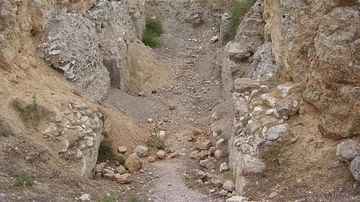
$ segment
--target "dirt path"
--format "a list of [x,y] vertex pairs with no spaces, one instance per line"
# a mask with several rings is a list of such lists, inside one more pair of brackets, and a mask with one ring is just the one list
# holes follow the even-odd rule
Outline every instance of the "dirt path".
[[[196,202],[223,201],[223,199],[216,199],[203,190],[190,188],[186,181],[188,173],[197,168],[198,164],[195,160],[190,160],[189,155],[194,144],[187,141],[191,133],[182,133],[193,127],[197,127],[209,132],[211,117],[211,111],[221,100],[221,94],[220,71],[214,64],[216,46],[210,43],[209,39],[217,34],[211,27],[204,25],[195,29],[189,24],[177,20],[176,13],[178,11],[172,9],[170,0],[169,2],[156,7],[152,7],[150,12],[156,13],[161,18],[166,30],[161,39],[162,43],[161,48],[154,50],[158,55],[170,63],[174,77],[170,87],[162,90],[154,94],[148,93],[145,97],[130,96],[114,88],[105,103],[108,106],[116,108],[128,115],[136,118],[140,121],[145,123],[148,117],[161,124],[169,133],[167,141],[169,147],[175,150],[181,154],[179,158],[156,162],[148,165],[144,174],[140,174],[139,178],[146,178],[147,173],[151,173],[154,177],[151,183],[140,183],[134,185],[134,192],[138,195],[146,196],[149,201],[166,202],[178,202],[189,201]],[[168,106],[174,106],[176,110],[170,110]]]

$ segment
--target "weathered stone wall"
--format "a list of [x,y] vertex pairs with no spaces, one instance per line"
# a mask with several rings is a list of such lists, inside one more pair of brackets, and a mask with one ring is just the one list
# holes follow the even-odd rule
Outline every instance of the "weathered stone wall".
[[[234,119],[229,140],[229,161],[236,179],[236,187],[238,192],[243,192],[246,184],[246,176],[261,173],[265,168],[265,164],[261,157],[272,145],[281,144],[293,141],[289,119],[293,116],[297,116],[302,104],[306,103],[316,107],[316,115],[314,122],[319,122],[318,129],[323,136],[337,139],[359,135],[359,101],[358,85],[360,81],[358,63],[360,59],[358,42],[360,38],[360,32],[359,19],[360,13],[358,1],[302,1],[258,0],[239,26],[235,39],[227,44],[224,48],[226,54],[223,60],[223,76],[224,86],[233,85],[232,98],[235,110]],[[229,95],[229,90],[225,90],[224,96]]]

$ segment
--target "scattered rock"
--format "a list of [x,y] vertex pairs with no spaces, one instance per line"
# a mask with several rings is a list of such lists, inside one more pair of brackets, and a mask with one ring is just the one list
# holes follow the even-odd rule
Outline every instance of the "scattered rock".
[[165,159],[166,155],[166,152],[163,150],[159,150],[156,154],[157,158],[162,160]]
[[212,144],[213,143],[209,140],[207,140],[202,143],[198,145],[198,148],[201,150],[209,150],[211,148]]
[[166,135],[165,131],[160,131],[158,135],[158,138],[163,141],[167,140],[166,139]]
[[198,152],[196,156],[196,159],[199,160],[203,160],[207,158],[208,156],[208,151],[204,150],[199,152]]
[[116,171],[120,174],[122,174],[126,173],[126,168],[124,166],[120,165],[121,166],[116,167]]
[[230,170],[230,169],[227,163],[226,162],[222,162],[224,163],[220,164],[220,168],[219,171],[221,172],[225,172]]
[[223,184],[221,180],[215,177],[214,176],[211,180],[211,184],[217,187],[219,187]]
[[259,83],[257,81],[247,78],[236,78],[234,82],[234,87],[237,92],[251,91],[252,90],[259,87]]
[[351,172],[354,178],[358,181],[360,181],[360,156],[356,156],[352,161],[350,167]]
[[204,134],[203,130],[202,130],[198,128],[192,128],[192,135],[196,136],[200,136],[200,135]]
[[269,196],[270,200],[271,199],[275,198],[278,194],[277,192],[272,192]]
[[337,145],[336,156],[340,159],[338,160],[344,161],[351,160],[355,158],[359,153],[356,142],[353,140],[349,139],[344,141]]
[[208,155],[211,156],[213,156],[216,150],[216,147],[211,147],[208,151]]
[[224,189],[222,190],[218,193],[220,196],[228,196],[228,191]]
[[210,40],[211,43],[215,43],[219,40],[219,36],[217,35],[215,36],[213,36]]
[[127,184],[131,183],[131,178],[130,180],[131,175],[127,173],[125,174],[116,174],[115,177],[118,183],[119,182],[121,184]]
[[103,176],[106,178],[110,179],[114,178],[115,173],[113,169],[109,168],[106,168],[102,170]]
[[209,170],[214,168],[214,163],[207,159],[203,160],[200,160],[199,164],[200,166],[205,168]]
[[127,147],[123,146],[119,146],[121,147],[118,147],[118,152],[121,153],[126,153],[127,151]]
[[221,139],[217,140],[215,146],[216,144],[216,148],[219,148],[224,145],[225,141],[225,139],[223,138],[219,138]]
[[266,130],[266,132],[264,131],[263,135],[266,140],[270,141],[274,141],[278,139],[282,136],[286,134],[289,128],[289,125],[287,123],[283,123],[285,124],[276,125]]
[[135,153],[140,157],[144,157],[148,156],[149,150],[146,146],[140,145],[138,145],[134,150]]
[[79,197],[79,201],[84,202],[89,202],[90,200],[90,195],[88,194],[83,194]]
[[220,159],[224,157],[224,154],[222,150],[216,150],[214,154],[215,159]]
[[205,179],[207,176],[206,172],[200,170],[196,170],[196,177],[200,178],[201,179]]
[[176,106],[174,105],[170,105],[169,107],[169,111],[170,110],[172,111],[176,109]]
[[139,170],[141,169],[143,164],[139,156],[135,153],[134,153],[130,155],[129,156],[126,160],[125,162],[125,166],[130,172],[134,172]]
[[170,158],[177,158],[181,155],[177,152],[174,152],[170,154],[169,157]]
[[246,202],[249,200],[245,197],[239,196],[232,196],[232,197],[226,200],[226,202]]
[[95,167],[95,172],[97,173],[101,173],[104,168],[105,168],[107,163],[105,162],[104,162],[97,164]]
[[225,181],[223,185],[223,188],[228,191],[234,191],[235,186],[233,182],[231,181]]
[[150,156],[146,159],[150,162],[155,162],[157,157],[153,155]]

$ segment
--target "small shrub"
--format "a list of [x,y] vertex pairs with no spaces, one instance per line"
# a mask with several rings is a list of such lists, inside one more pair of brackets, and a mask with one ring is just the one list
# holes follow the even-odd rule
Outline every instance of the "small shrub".
[[102,196],[97,199],[96,202],[116,202],[116,200],[113,196],[109,195],[105,195],[107,196]]
[[154,137],[149,137],[151,138],[147,141],[147,145],[150,147],[156,148],[156,149],[160,150],[164,150],[166,149],[166,145],[165,142],[158,137],[156,136],[152,136]]
[[145,45],[155,48],[153,47],[158,47],[160,43],[159,38],[160,36],[164,31],[161,21],[158,18],[154,17],[148,17],[146,20],[146,22],[143,37],[143,42]]
[[246,14],[252,6],[256,1],[257,0],[234,0],[234,4],[230,12],[230,20],[228,26],[226,27],[225,34],[225,38],[229,40],[231,40],[236,34],[237,29],[239,26],[242,20]]
[[106,141],[102,141],[104,142],[101,142],[98,152],[98,159],[102,162],[106,160],[111,160],[113,155],[113,153],[112,148],[110,143]]
[[13,135],[13,133],[12,128],[9,126],[10,125],[3,120],[0,120],[0,136],[5,137],[9,137],[7,136]]
[[16,178],[16,182],[15,185],[18,186],[26,187],[30,187],[34,184],[34,180],[35,180],[33,176],[25,175],[21,176],[17,176]]
[[42,120],[47,118],[50,116],[51,112],[50,112],[45,108],[37,104],[36,98],[34,95],[32,104],[27,104],[24,102],[18,99],[13,100],[11,104],[14,108],[19,114],[21,119],[27,124],[34,127],[37,127]]
[[118,164],[123,165],[125,162],[125,157],[121,154],[117,154],[114,158],[114,159]]

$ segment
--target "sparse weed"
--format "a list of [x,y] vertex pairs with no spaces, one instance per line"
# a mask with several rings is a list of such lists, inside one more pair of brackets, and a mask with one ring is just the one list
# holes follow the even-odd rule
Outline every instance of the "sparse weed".
[[18,176],[16,177],[16,181],[15,185],[18,186],[25,187],[29,187],[33,186],[35,179],[33,176],[27,175],[21,175],[23,176]]
[[234,0],[234,4],[230,12],[230,20],[228,25],[226,28],[225,33],[225,37],[227,40],[231,40],[236,34],[237,29],[239,26],[242,20],[246,14],[252,6],[256,1],[257,0]]
[[158,149],[159,150],[164,150],[166,149],[166,145],[164,141],[158,137],[157,136],[153,136],[149,138],[147,142],[147,146]]
[[115,196],[114,198],[112,195],[105,195],[107,196],[102,196],[97,199],[96,202],[116,202]]
[[146,200],[140,199],[140,198],[136,196],[132,196],[128,201],[129,202],[146,202]]
[[98,152],[98,159],[103,162],[103,161],[107,160],[111,160],[113,155],[112,146],[111,148],[111,143],[107,141],[102,141],[104,142],[101,142]]
[[51,114],[52,113],[45,108],[37,104],[36,98],[37,97],[33,96],[33,103],[31,104],[27,104],[24,102],[18,99],[12,100],[11,104],[14,108],[19,114],[21,119],[27,124],[31,126],[36,127],[39,125],[42,120],[48,118]]
[[144,44],[153,48],[156,47],[158,47],[160,43],[159,38],[160,36],[164,31],[161,21],[157,18],[153,16],[154,17],[148,17],[146,20],[145,29],[143,35],[143,42]]
[[14,134],[13,133],[13,132],[11,127],[10,127],[8,123],[3,120],[0,119],[0,136],[3,137],[7,137]]
[[119,154],[115,155],[114,159],[118,164],[123,165],[125,162],[125,158],[122,154]]

